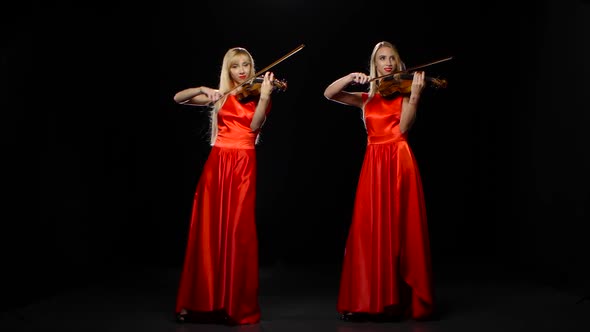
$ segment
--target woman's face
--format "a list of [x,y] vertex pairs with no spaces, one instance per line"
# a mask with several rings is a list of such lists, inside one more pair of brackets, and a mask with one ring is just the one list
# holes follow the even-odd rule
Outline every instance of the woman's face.
[[248,56],[243,54],[234,57],[231,63],[230,68],[230,73],[232,80],[238,84],[242,83],[249,78],[252,69],[252,65]]
[[376,69],[378,76],[382,76],[391,73],[396,67],[397,69],[397,64],[394,55],[394,51],[389,47],[382,47],[376,52],[375,59],[375,63]]

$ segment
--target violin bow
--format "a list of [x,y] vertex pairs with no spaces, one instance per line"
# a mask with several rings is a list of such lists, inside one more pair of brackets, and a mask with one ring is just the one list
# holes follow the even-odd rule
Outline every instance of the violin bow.
[[401,73],[412,71],[417,69],[422,68],[439,63],[450,60],[454,57],[451,56],[446,58],[441,59],[428,63],[416,66],[403,70],[396,71],[391,73],[373,78],[369,80],[369,82],[386,77]]
[[[255,78],[278,64],[302,49],[302,48],[306,45],[302,44],[297,47],[285,55],[280,58],[261,70],[254,74],[252,78]],[[222,98],[226,96],[228,94],[237,89],[245,84],[251,80],[249,79],[234,87],[234,88],[228,91],[223,94]]]

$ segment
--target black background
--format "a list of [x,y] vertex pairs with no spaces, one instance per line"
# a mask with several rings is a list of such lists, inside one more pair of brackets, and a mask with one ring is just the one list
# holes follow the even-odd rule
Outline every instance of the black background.
[[18,304],[101,273],[116,274],[121,266],[157,266],[179,268],[182,263],[193,193],[208,152],[208,116],[202,109],[174,104],[172,97],[176,91],[193,86],[216,86],[223,55],[229,47],[242,46],[251,51],[259,70],[304,43],[303,49],[271,69],[277,77],[288,81],[288,91],[277,93],[258,148],[258,224],[261,265],[286,264],[338,264],[341,260],[366,139],[359,110],[325,100],[323,90],[334,80],[352,71],[368,71],[369,54],[376,43],[385,39],[395,44],[409,68],[453,55],[452,60],[425,68],[427,75],[449,80],[447,89],[427,91],[409,139],[419,163],[426,196],[434,264],[439,271],[457,264],[491,263],[555,286],[586,292],[590,278],[588,233],[590,192],[588,139],[589,9],[587,1],[543,1],[517,8],[513,1],[488,2],[422,1],[403,2],[275,1],[245,2],[172,0],[153,3],[104,1],[84,2],[75,1],[27,2],[2,11],[1,75],[2,213],[2,266],[7,281],[2,286],[3,306]]

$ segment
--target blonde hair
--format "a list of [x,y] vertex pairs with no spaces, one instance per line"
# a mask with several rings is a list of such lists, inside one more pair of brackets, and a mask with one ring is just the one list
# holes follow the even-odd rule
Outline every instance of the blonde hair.
[[[250,53],[245,48],[239,47],[235,47],[228,50],[225,54],[222,63],[218,89],[221,93],[225,93],[233,89],[237,85],[231,77],[230,69],[236,57],[242,55],[246,55],[251,63],[250,72],[248,76],[251,77],[255,75],[255,65],[254,60]],[[214,145],[218,133],[217,116],[220,108],[228,97],[226,96],[214,104],[213,108],[210,113],[210,129],[211,135],[209,144]]]

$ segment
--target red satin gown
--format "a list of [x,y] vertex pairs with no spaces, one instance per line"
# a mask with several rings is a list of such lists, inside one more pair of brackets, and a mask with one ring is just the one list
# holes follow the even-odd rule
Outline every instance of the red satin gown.
[[[345,249],[337,307],[338,313],[357,313],[374,314],[391,313],[416,319],[426,318],[433,313],[433,286],[430,250],[426,211],[420,174],[414,155],[399,127],[403,98],[386,99],[377,94],[364,106],[364,112],[368,141],[356,192],[352,221]],[[363,103],[368,99],[368,94],[363,93]]]
[[176,305],[177,314],[183,309],[193,312],[206,313],[215,311],[224,313],[232,324],[251,324],[259,322],[261,314],[258,299],[259,276],[258,271],[258,242],[255,222],[256,164],[255,143],[258,131],[252,131],[250,127],[257,101],[241,103],[232,95],[228,95],[227,99],[218,114],[218,136],[205,164],[195,193],[187,245]]

